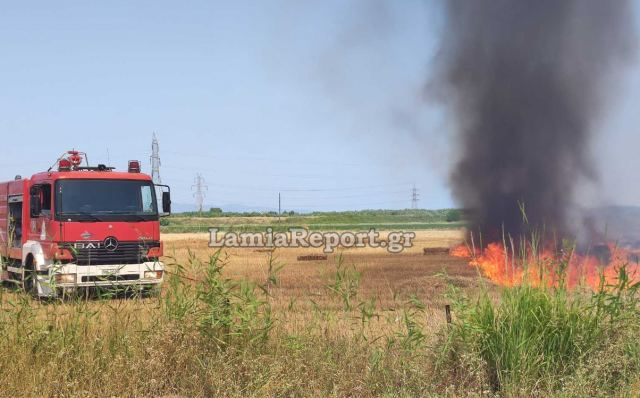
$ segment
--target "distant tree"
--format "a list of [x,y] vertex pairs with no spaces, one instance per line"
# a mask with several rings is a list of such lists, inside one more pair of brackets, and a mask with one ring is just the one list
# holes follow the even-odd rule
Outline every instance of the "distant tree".
[[221,208],[210,208],[209,212],[213,214],[222,214],[223,212]]
[[456,222],[461,220],[461,213],[459,210],[455,209],[451,209],[446,212],[445,217],[447,222]]

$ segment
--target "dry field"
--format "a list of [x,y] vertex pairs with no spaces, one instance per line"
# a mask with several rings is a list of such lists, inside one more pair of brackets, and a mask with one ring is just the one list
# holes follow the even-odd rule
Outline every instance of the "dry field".
[[[389,253],[383,248],[363,248],[341,249],[327,256],[327,260],[307,261],[297,261],[298,256],[305,255],[322,254],[322,249],[306,248],[279,248],[274,253],[274,260],[282,267],[277,276],[278,282],[271,291],[271,306],[277,317],[286,321],[287,328],[304,328],[307,321],[314,316],[313,310],[330,311],[341,311],[342,303],[328,291],[327,287],[335,277],[338,256],[342,256],[344,265],[355,269],[360,275],[357,298],[360,302],[373,300],[380,315],[393,318],[412,296],[418,297],[426,306],[429,320],[427,328],[434,331],[444,320],[445,293],[448,283],[467,290],[475,290],[482,282],[478,275],[477,270],[469,266],[465,260],[444,254],[424,255],[422,249],[438,247],[448,248],[462,242],[463,234],[462,230],[428,230],[418,232],[413,246],[400,253]],[[261,249],[241,248],[223,249],[224,274],[227,278],[250,280],[263,284],[268,277],[269,253]],[[204,261],[218,249],[208,247],[208,233],[163,234],[167,267],[172,270],[172,263],[188,264],[189,253]],[[189,278],[198,279],[198,274],[187,268]],[[385,319],[380,325],[394,325],[393,320]],[[381,231],[379,236],[384,237],[387,232]]]
[[[323,287],[335,271],[338,256],[342,256],[345,265],[352,266],[362,274],[360,289],[360,294],[365,298],[377,298],[383,306],[389,306],[395,302],[394,298],[404,298],[408,295],[415,294],[429,303],[437,303],[444,284],[444,272],[449,276],[448,280],[459,286],[471,286],[477,283],[477,271],[467,265],[466,261],[443,254],[423,255],[423,247],[448,247],[458,244],[462,241],[462,232],[455,230],[418,231],[414,246],[401,253],[392,254],[381,248],[363,248],[339,249],[334,253],[328,255],[326,260],[306,261],[297,261],[298,256],[306,255],[323,254],[321,249],[307,248],[279,248],[272,255],[283,268],[279,273],[279,282],[273,293],[281,305],[288,305],[291,300],[301,300],[307,297],[323,296]],[[225,276],[236,279],[246,279],[262,282],[267,278],[270,253],[262,249],[242,248],[228,248],[223,250],[222,258],[225,264]],[[165,260],[171,270],[171,263],[187,264],[190,251],[195,257],[205,260],[218,249],[208,247],[208,234],[164,234]]]

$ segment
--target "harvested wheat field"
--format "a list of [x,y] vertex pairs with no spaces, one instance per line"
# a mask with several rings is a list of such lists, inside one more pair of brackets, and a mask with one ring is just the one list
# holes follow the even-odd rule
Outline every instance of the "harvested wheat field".
[[[430,305],[441,305],[445,282],[444,274],[448,276],[447,280],[461,287],[472,287],[478,283],[478,273],[465,260],[442,253],[425,256],[423,249],[429,247],[442,247],[447,248],[462,242],[462,232],[458,230],[418,231],[413,246],[400,253],[389,253],[383,248],[362,248],[340,249],[326,256],[326,260],[298,261],[299,256],[323,257],[322,249],[306,248],[279,248],[272,253],[275,261],[283,267],[278,276],[279,283],[272,292],[277,307],[288,306],[291,301],[302,301],[306,298],[312,298],[317,302],[329,304],[324,297],[326,293],[324,287],[335,272],[338,257],[342,256],[343,265],[354,267],[361,274],[359,294],[364,298],[378,300],[383,307],[392,306],[414,294]],[[259,283],[267,279],[270,251],[265,249],[243,248],[223,249],[224,274],[230,278],[254,280]],[[167,265],[176,262],[183,264],[188,262],[189,253],[203,260],[218,250],[208,247],[209,234],[167,234],[163,236]]]
[[[452,285],[473,291],[482,283],[475,268],[469,266],[466,260],[445,254],[425,255],[424,248],[449,248],[462,242],[463,234],[462,230],[430,230],[417,232],[413,246],[400,253],[389,253],[385,248],[340,248],[334,253],[326,255],[326,260],[299,261],[299,257],[324,257],[323,249],[307,248],[281,248],[274,251],[251,248],[226,248],[221,251],[221,262],[224,266],[223,276],[236,280],[248,280],[263,284],[269,277],[268,264],[272,255],[274,263],[281,267],[270,291],[272,308],[275,314],[286,319],[284,323],[288,329],[304,328],[316,310],[338,312],[343,310],[344,302],[327,288],[335,281],[338,264],[356,273],[357,283],[352,299],[355,304],[368,301],[378,309],[378,313],[394,317],[398,310],[406,308],[411,298],[416,298],[425,304],[429,320],[426,326],[434,331],[445,320],[444,307],[446,303],[444,294],[448,286]],[[204,233],[168,234],[163,235],[167,267],[171,271],[172,263],[189,264],[189,256],[205,260],[219,249],[208,247],[209,235]],[[188,278],[198,280],[198,271],[187,266],[186,273]],[[390,325],[386,319],[379,326],[386,328]],[[386,236],[386,232],[381,231],[379,236]]]

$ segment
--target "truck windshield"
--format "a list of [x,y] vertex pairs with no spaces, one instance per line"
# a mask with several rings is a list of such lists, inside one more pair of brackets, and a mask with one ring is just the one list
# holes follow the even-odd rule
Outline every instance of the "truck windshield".
[[148,181],[126,180],[114,180],[71,179],[56,181],[56,218],[65,221],[150,221],[158,219],[155,191],[152,183]]

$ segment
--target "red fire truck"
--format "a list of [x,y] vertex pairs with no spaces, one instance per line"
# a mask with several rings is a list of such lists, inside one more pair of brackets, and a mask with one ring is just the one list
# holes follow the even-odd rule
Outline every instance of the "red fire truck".
[[150,290],[162,283],[164,266],[159,260],[163,253],[160,231],[159,217],[170,214],[170,190],[168,186],[154,184],[150,176],[142,174],[139,161],[129,161],[127,172],[118,172],[104,165],[90,166],[84,152],[70,151],[60,157],[48,171],[39,173],[26,180],[17,175],[14,181],[0,183],[0,260],[3,280],[18,283],[28,292],[37,297],[52,297],[83,287],[129,287]]

